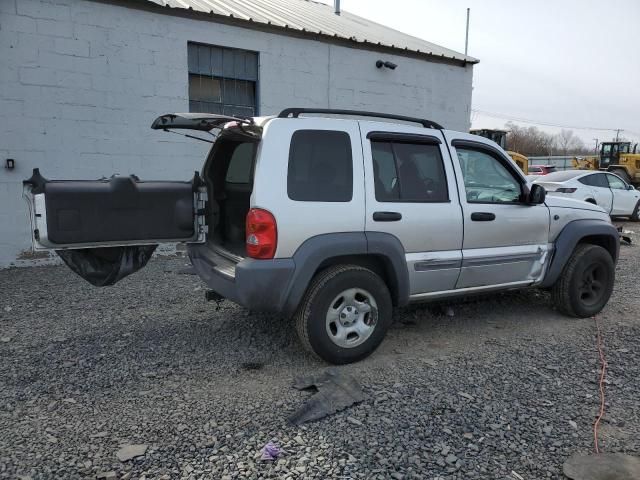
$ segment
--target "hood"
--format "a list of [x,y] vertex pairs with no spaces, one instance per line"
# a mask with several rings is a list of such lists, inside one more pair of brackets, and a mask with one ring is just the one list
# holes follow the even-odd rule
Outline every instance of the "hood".
[[592,211],[602,213],[607,213],[604,209],[598,206],[591,203],[575,199],[563,197],[552,195],[547,195],[545,201],[547,207],[579,209],[582,210]]

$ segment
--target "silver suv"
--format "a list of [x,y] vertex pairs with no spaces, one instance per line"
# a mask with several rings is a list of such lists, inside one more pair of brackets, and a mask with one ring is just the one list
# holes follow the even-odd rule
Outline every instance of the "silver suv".
[[585,317],[599,313],[611,296],[620,239],[607,214],[595,205],[565,198],[547,197],[542,186],[530,184],[505,152],[493,142],[474,135],[446,130],[429,120],[354,111],[287,109],[275,117],[241,118],[209,114],[167,114],[156,119],[151,127],[160,130],[197,130],[191,136],[213,142],[203,168],[189,181],[142,181],[131,175],[93,181],[48,181],[37,171],[25,182],[25,195],[30,205],[34,248],[55,249],[69,267],[96,286],[110,285],[144,266],[159,243],[185,242],[194,268],[209,287],[209,299],[225,298],[254,310],[270,311],[293,317],[303,345],[326,361],[339,364],[361,360],[381,343],[391,322],[393,306],[517,288],[537,287],[550,289],[555,307],[570,316]]

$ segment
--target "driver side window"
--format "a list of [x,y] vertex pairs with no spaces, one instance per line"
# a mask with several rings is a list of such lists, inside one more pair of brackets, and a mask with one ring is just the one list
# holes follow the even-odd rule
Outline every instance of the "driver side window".
[[456,150],[462,171],[464,180],[467,202],[472,203],[514,203],[520,200],[522,191],[520,182],[498,159],[483,151],[467,148],[458,147]]
[[612,189],[627,190],[627,184],[619,178],[613,175],[607,173],[607,177],[610,188]]

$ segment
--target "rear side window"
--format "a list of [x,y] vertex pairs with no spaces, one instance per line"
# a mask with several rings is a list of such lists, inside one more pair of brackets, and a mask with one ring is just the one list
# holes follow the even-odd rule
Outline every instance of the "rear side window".
[[445,202],[449,200],[445,173],[439,146],[435,144],[388,141],[372,141],[371,144],[374,173],[376,201],[385,202]]
[[351,141],[348,133],[340,131],[318,130],[297,130],[292,136],[289,155],[287,186],[288,195],[290,199],[300,201],[347,202],[351,201],[353,193],[353,167]]
[[609,188],[609,185],[606,178],[604,174],[593,174],[578,179],[579,182],[589,186]]

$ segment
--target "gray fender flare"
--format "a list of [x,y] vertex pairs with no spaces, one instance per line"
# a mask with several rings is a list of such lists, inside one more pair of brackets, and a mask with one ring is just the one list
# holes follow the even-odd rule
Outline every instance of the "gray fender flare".
[[613,225],[603,220],[591,219],[585,219],[581,220],[575,220],[567,224],[559,234],[554,243],[554,250],[547,273],[540,287],[550,287],[556,282],[575,248],[579,242],[587,237],[597,237],[599,244],[607,249],[612,256],[614,263],[617,261],[620,247],[619,233]]
[[389,277],[392,283],[390,287],[398,305],[407,305],[409,296],[409,278],[406,263],[404,250],[399,240],[394,235],[378,232],[345,232],[319,235],[308,239],[298,248],[292,257],[295,265],[295,272],[288,284],[283,307],[283,313],[287,316],[293,315],[298,307],[315,273],[324,262],[332,258],[353,255],[373,255],[382,259]]

